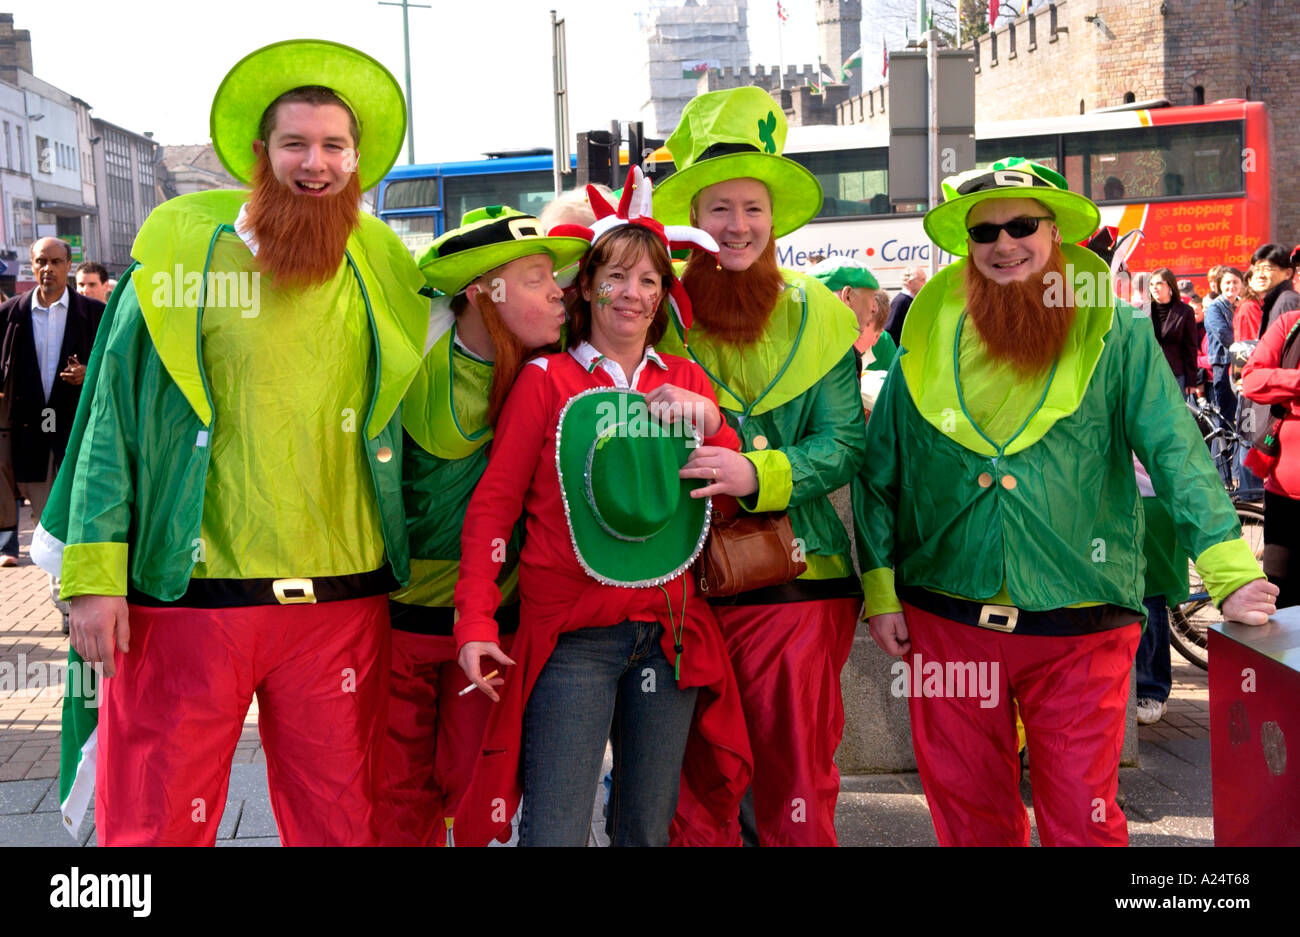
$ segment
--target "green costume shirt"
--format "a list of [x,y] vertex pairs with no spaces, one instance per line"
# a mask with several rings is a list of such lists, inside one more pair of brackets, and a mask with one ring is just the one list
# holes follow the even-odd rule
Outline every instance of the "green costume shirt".
[[[407,587],[391,595],[394,601],[411,605],[454,607],[453,596],[459,569],[462,529],[469,500],[487,465],[492,429],[486,422],[494,364],[478,359],[456,344],[454,328],[445,333],[428,352],[403,402],[403,425],[408,436],[403,455],[403,490],[411,555],[411,581]],[[501,581],[504,602],[515,601],[521,523],[510,543],[502,547],[506,554]]]
[[[98,334],[83,393],[64,466],[56,482],[39,531],[46,565],[62,569],[64,597],[86,594],[126,595],[128,585],[166,602],[180,597],[206,548],[200,528],[214,437],[223,431],[204,364],[204,304],[211,305],[222,272],[211,263],[220,238],[234,233],[232,224],[248,192],[218,191],[187,196],[164,203],[149,216],[132,249],[137,260],[112,297]],[[408,557],[400,486],[401,454],[400,401],[419,363],[429,316],[427,301],[417,293],[424,282],[405,247],[381,221],[365,214],[348,241],[344,266],[359,289],[373,358],[363,411],[357,413],[356,432],[366,467],[359,483],[377,507],[384,561],[400,583],[408,579]],[[316,562],[313,544],[304,543],[298,559],[308,568]]]
[[848,536],[827,496],[854,477],[866,452],[864,417],[853,345],[859,331],[853,312],[816,279],[782,270],[786,283],[761,338],[744,349],[716,340],[697,319],[685,338],[674,322],[656,349],[692,359],[702,366],[713,384],[724,417],[740,436],[742,454],[755,465],[759,484],[757,493],[740,501],[750,511],[787,510],[796,537],[803,541],[808,568],[803,579],[827,579],[853,575]]
[[854,485],[855,515],[867,617],[900,610],[894,580],[980,602],[995,601],[1035,612],[1097,602],[1140,610],[1143,590],[1143,517],[1131,460],[1136,451],[1173,518],[1180,546],[1193,557],[1215,602],[1263,574],[1241,535],[1236,516],[1146,320],[1114,306],[1106,265],[1088,251],[1066,244],[1062,251],[1075,272],[1076,319],[1059,360],[1050,374],[1026,385],[989,363],[964,329],[964,259],[948,266],[927,284],[910,308],[901,345],[868,427],[869,457]]
[[[384,548],[376,501],[368,474],[360,425],[373,381],[373,351],[360,283],[344,264],[330,281],[310,289],[257,290],[255,309],[238,304],[208,305],[202,317],[203,363],[213,402],[212,455],[205,483],[201,535],[204,548],[192,574],[196,578],[261,578],[330,576],[367,572],[382,565]],[[222,233],[213,248],[211,268],[249,278],[256,273],[256,260],[238,235]]]

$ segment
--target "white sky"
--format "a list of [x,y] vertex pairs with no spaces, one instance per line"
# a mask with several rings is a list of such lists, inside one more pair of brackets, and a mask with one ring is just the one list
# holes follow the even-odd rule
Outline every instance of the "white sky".
[[[31,31],[34,74],[93,105],[93,115],[138,132],[152,131],[161,144],[205,143],[212,95],[227,70],[249,51],[277,40],[306,37],[330,39],[355,46],[379,59],[403,82],[401,9],[366,0],[317,0],[308,4],[283,0],[233,0],[201,5],[182,0],[7,0],[0,9],[13,12],[16,28]],[[634,119],[647,96],[638,65],[643,45],[635,14],[646,7],[640,0],[424,0],[433,8],[410,10],[416,159],[421,162],[474,157],[486,150],[553,145],[549,9],[567,19],[571,131],[606,128],[610,119]],[[815,63],[818,45],[813,0],[782,0],[789,16],[780,41],[787,64]],[[751,59],[769,66],[778,59],[776,0],[750,0],[748,17]],[[879,41],[867,25],[868,47],[878,48]]]

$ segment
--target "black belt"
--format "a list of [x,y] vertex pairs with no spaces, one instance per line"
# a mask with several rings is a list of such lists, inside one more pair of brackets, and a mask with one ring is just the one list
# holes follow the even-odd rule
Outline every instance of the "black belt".
[[[411,633],[440,636],[452,636],[456,610],[450,606],[426,606],[409,604],[390,600],[390,616],[393,629]],[[516,633],[519,626],[519,603],[513,603],[498,607],[495,617],[500,635]]]
[[224,608],[269,605],[307,604],[339,601],[387,594],[400,587],[389,567],[385,566],[369,572],[325,577],[270,579],[214,579],[192,578],[184,594],[174,601],[164,601],[130,587],[127,597],[129,603],[153,607]]
[[934,615],[961,623],[1001,632],[1022,635],[1055,636],[1090,634],[1114,629],[1140,621],[1143,613],[1111,604],[1040,611],[1031,611],[1009,606],[986,604],[951,597],[921,587],[900,587],[897,592],[901,601]]
[[847,598],[862,598],[861,582],[855,577],[840,577],[831,579],[796,579],[788,583],[753,590],[733,595],[707,599],[711,606],[763,605]]

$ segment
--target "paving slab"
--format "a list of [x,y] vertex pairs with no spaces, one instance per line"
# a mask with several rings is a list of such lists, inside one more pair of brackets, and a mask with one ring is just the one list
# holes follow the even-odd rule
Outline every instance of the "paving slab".
[[12,815],[0,816],[0,847],[15,846],[31,847],[36,846],[49,846],[66,847],[74,844],[69,836],[62,828],[57,814],[42,813],[38,814]]
[[270,836],[268,837],[238,838],[225,840],[218,840],[217,847],[277,847],[281,846],[278,836]]
[[52,784],[50,779],[38,779],[34,780],[16,780],[0,784],[0,815],[23,815],[35,812]]
[[252,796],[245,800],[234,835],[235,839],[247,838],[278,837],[278,831],[267,793],[263,790],[259,796]]

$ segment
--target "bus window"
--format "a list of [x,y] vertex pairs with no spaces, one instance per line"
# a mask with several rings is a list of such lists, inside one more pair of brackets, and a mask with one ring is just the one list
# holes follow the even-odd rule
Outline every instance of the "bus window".
[[823,207],[817,218],[856,215],[888,214],[888,154],[885,148],[873,148],[819,152],[787,153],[789,157],[805,166],[816,176],[822,187],[824,196]]
[[428,177],[406,180],[396,180],[389,182],[384,191],[384,210],[437,207],[439,203],[438,192],[438,181],[436,177]]
[[1239,121],[1147,127],[1066,135],[1065,139],[1066,175],[1070,188],[1100,202],[1161,198],[1222,196],[1242,194],[1245,188],[1241,165],[1243,127]]
[[[554,196],[554,177],[551,171],[530,171],[526,172],[488,173],[461,176],[447,175],[443,177],[445,204],[444,227],[447,231],[458,226],[465,212],[486,205],[508,205],[536,217]],[[568,174],[567,178],[573,180],[573,174]]]
[[976,168],[986,168],[997,160],[1012,157],[1022,157],[1059,172],[1057,156],[1057,137],[1053,136],[1010,139],[976,139]]
[[437,236],[435,215],[389,216],[385,218],[386,223],[394,230],[413,255],[417,255],[434,242]]

